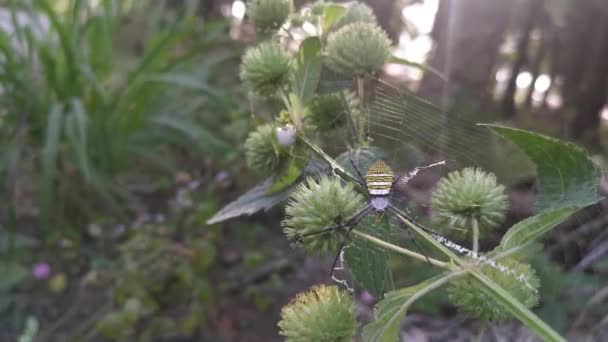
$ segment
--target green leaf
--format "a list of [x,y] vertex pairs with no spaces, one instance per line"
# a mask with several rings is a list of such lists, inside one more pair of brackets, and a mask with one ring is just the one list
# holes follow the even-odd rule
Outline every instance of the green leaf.
[[510,228],[501,240],[500,245],[491,254],[506,252],[510,254],[518,250],[520,250],[535,242],[541,236],[558,225],[575,212],[579,208],[573,207],[563,208],[551,211],[547,211],[519,222]]
[[64,115],[62,106],[58,104],[52,107],[48,118],[47,123],[45,142],[42,153],[42,167],[41,190],[41,218],[45,226],[48,225],[51,213],[52,201],[54,194],[54,182],[57,164],[57,158],[59,151],[62,132],[61,128]]
[[362,333],[363,341],[370,342],[385,341],[387,342],[398,341],[401,322],[405,317],[406,311],[413,302],[432,290],[442,285],[453,277],[454,273],[439,275],[428,279],[414,286],[409,287],[389,292],[386,294],[384,299],[377,304],[374,310],[374,320],[365,326]]
[[[384,292],[385,282],[387,278],[389,254],[388,251],[366,240],[356,239],[344,249],[346,263],[354,278],[356,285],[365,289],[376,298],[381,298]],[[385,240],[389,238],[390,228],[387,217],[384,217],[380,223],[375,223],[376,217],[372,214],[360,223],[357,229],[378,238]]]
[[[215,224],[233,218],[245,215],[251,215],[262,210],[267,211],[288,198],[290,194],[299,183],[299,181],[279,192],[269,194],[269,189],[274,185],[274,178],[270,177],[260,185],[251,189],[236,200],[228,204],[208,220],[206,224]],[[324,171],[323,165],[318,162],[313,161],[303,170],[301,180],[307,176],[316,174]]]
[[423,71],[428,72],[439,78],[444,81],[447,81],[447,77],[444,74],[430,66],[425,65],[421,63],[413,62],[393,55],[389,58],[388,63],[400,64],[416,68]]
[[486,125],[506,139],[511,141],[521,148],[536,165],[540,187],[537,209],[541,212],[549,211],[554,209],[570,207],[581,208],[595,203],[601,199],[598,193],[601,176],[601,170],[580,147],[573,144],[539,134],[517,129],[493,125]]
[[221,222],[233,218],[245,215],[251,215],[262,210],[267,211],[288,198],[294,187],[290,187],[282,191],[269,195],[269,191],[274,183],[274,177],[269,178],[261,184],[251,189],[234,201],[227,205],[214,215],[206,223],[210,225]]
[[272,194],[280,191],[294,184],[298,179],[301,175],[303,171],[303,167],[301,167],[295,159],[291,159],[287,166],[282,170],[280,174],[276,176],[272,185],[268,190],[268,194]]
[[335,4],[327,4],[324,9],[322,23],[323,32],[328,32],[328,31],[334,23],[346,13],[346,8],[342,6]]
[[337,74],[326,67],[323,67],[321,73],[321,78],[319,82],[317,92],[319,95],[335,93],[340,91],[349,89],[352,85],[353,79],[346,76]]
[[295,74],[293,87],[294,91],[300,100],[300,104],[306,104],[313,96],[316,90],[320,80],[322,67],[321,56],[321,44],[318,37],[309,37],[301,43],[299,52],[297,69]]
[[28,275],[28,270],[23,266],[17,263],[8,262],[10,263],[0,263],[0,274],[2,275],[0,278],[0,291],[5,291],[9,290],[18,285],[26,279]]
[[[377,161],[385,158],[385,153],[379,148],[372,147],[368,148],[355,149],[343,153],[336,158],[336,161],[343,166],[346,171],[358,178],[364,177],[366,172],[373,163]],[[361,173],[359,177],[357,170],[353,164],[353,162]],[[358,180],[362,183],[366,182],[363,178]]]

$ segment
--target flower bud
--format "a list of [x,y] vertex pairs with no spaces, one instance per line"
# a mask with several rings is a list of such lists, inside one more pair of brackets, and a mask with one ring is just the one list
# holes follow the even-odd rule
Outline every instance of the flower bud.
[[[488,290],[475,279],[472,276],[468,275],[451,282],[447,289],[449,300],[457,307],[464,312],[485,320],[493,322],[499,322],[511,318],[512,314],[503,305],[496,301],[494,295],[487,292]],[[528,264],[518,262],[514,259],[500,260],[500,263],[512,271],[508,273],[503,272],[498,269],[487,266],[481,267],[481,272],[509,293],[528,308],[535,306],[538,302],[538,290],[540,283],[533,268]]]
[[335,31],[349,24],[357,22],[362,22],[374,24],[377,24],[377,20],[375,15],[370,7],[366,4],[357,2],[348,8],[345,14],[333,25],[331,29]]
[[344,186],[339,179],[322,176],[318,181],[311,178],[301,184],[292,194],[286,208],[286,218],[283,222],[284,232],[291,241],[300,242],[305,249],[313,253],[322,254],[335,251],[340,240],[336,238],[336,234],[345,230],[336,230],[325,233],[311,234],[344,222],[363,206],[364,198],[354,190],[353,184],[348,183]]
[[285,124],[287,125],[280,126],[276,128],[276,137],[279,144],[286,147],[292,146],[295,142],[296,138],[296,130],[294,126],[290,124]]
[[478,224],[480,236],[498,226],[504,219],[507,206],[507,199],[504,186],[498,184],[495,175],[476,168],[466,168],[461,171],[452,172],[438,182],[436,191],[432,195],[431,203],[434,213],[434,220],[438,228],[447,235],[454,238],[463,239],[470,235],[473,224]]
[[291,0],[252,0],[249,4],[249,17],[259,31],[267,31],[279,29],[292,11],[293,5]]
[[326,47],[326,63],[329,68],[337,73],[350,76],[359,76],[368,73],[372,73],[381,69],[387,61],[391,54],[391,44],[385,32],[375,24],[360,22],[357,22],[347,25],[334,32],[329,35]]
[[321,131],[326,132],[342,127],[346,122],[347,111],[343,100],[339,94],[330,94],[328,95],[323,95],[313,98],[309,107],[309,112],[308,119],[312,125],[313,125]]
[[281,320],[278,324],[281,330],[280,334],[285,337],[287,342],[350,342],[354,337],[358,327],[356,306],[348,293],[335,286],[320,285],[312,288],[307,292],[298,294],[294,300],[282,309]]
[[243,58],[240,70],[240,78],[256,93],[263,96],[273,96],[282,87],[289,83],[292,73],[294,63],[292,58],[279,44],[269,41],[248,49]]
[[276,130],[272,124],[266,124],[258,127],[255,131],[251,132],[245,143],[245,147],[246,161],[247,165],[250,169],[266,175],[275,173],[279,170],[282,162],[288,157],[287,152],[281,149],[277,141]]

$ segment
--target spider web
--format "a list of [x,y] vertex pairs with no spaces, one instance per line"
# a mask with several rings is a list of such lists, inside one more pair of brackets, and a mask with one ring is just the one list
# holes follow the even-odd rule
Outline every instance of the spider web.
[[446,111],[406,90],[397,87],[379,79],[374,79],[369,103],[366,109],[366,119],[368,134],[374,146],[380,147],[390,155],[389,161],[394,169],[403,173],[411,170],[415,167],[431,164],[445,160],[445,171],[460,169],[466,167],[479,167],[496,174],[501,182],[511,183],[533,174],[533,165],[524,154],[514,146],[498,138],[492,131],[477,123],[494,121],[494,117],[472,113],[460,114]]

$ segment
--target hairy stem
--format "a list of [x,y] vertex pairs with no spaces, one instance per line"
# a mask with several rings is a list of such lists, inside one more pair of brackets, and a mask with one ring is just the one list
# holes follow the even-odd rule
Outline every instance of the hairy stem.
[[363,187],[356,177],[352,175],[332,158],[325,153],[322,149],[310,141],[304,136],[300,134],[298,138],[323,160],[327,162],[331,167],[333,172],[346,181],[350,182],[355,185],[356,188],[361,191],[364,191]]
[[[362,232],[353,229],[352,234],[360,238],[371,242],[385,249],[414,258],[421,261],[427,262],[427,258],[420,254],[398,246],[392,244]],[[445,262],[440,261],[432,258],[428,258],[428,260],[432,265],[440,267],[445,269],[454,270],[455,268],[451,265]]]
[[473,219],[472,224],[473,238],[473,242],[472,244],[473,248],[473,252],[477,254],[479,249],[479,230],[478,221],[475,219]]
[[[357,119],[359,142],[359,146],[365,146],[367,142],[365,131],[365,116],[362,111]],[[365,81],[364,76],[358,76],[357,79],[357,87],[358,95],[360,100],[363,105],[365,104],[365,93],[364,95]]]

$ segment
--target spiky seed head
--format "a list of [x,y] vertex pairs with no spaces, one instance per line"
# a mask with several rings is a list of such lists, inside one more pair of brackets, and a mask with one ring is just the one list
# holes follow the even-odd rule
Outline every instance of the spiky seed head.
[[282,309],[280,321],[277,325],[281,328],[280,334],[285,337],[287,342],[348,342],[353,340],[358,327],[356,306],[350,295],[336,286],[319,285],[312,287],[309,291],[298,294],[294,300]]
[[265,32],[277,29],[281,27],[291,12],[292,12],[293,6],[292,0],[253,0],[249,2],[249,10],[248,8],[249,17],[257,29]]
[[311,5],[311,14],[318,16],[322,15],[324,11],[326,4],[324,0],[317,0],[316,2]]
[[287,85],[290,81],[294,65],[293,57],[278,44],[274,42],[268,41],[248,49],[244,55],[240,69],[240,77],[252,91],[262,96],[271,96],[276,94],[280,88]]
[[287,216],[282,223],[287,238],[295,243],[301,243],[304,248],[311,253],[324,254],[335,252],[340,241],[338,237],[345,230],[337,230],[324,234],[306,235],[344,222],[359,210],[365,202],[363,196],[356,192],[352,184],[343,185],[338,178],[323,176],[317,180],[310,178],[297,187],[291,196],[285,210]]
[[289,157],[287,152],[278,144],[276,132],[274,125],[270,124],[265,124],[257,127],[255,131],[251,132],[245,142],[245,153],[247,166],[251,169],[261,174],[268,175],[276,173],[280,168],[283,161]]
[[[451,302],[462,311],[479,318],[492,322],[498,322],[503,321],[512,317],[511,313],[503,305],[496,301],[495,296],[487,292],[486,287],[481,285],[478,281],[471,276],[468,275],[451,282],[447,289],[448,296]],[[511,275],[489,266],[482,266],[481,272],[500,286],[528,308],[533,307],[538,304],[538,290],[540,283],[534,269],[528,264],[519,262],[514,259],[506,259],[498,261],[503,265],[513,271]],[[519,280],[515,277],[520,277],[524,280]]]
[[328,67],[336,73],[348,76],[360,76],[369,73],[375,72],[381,69],[387,61],[391,54],[391,43],[384,31],[375,24],[363,22],[356,22],[347,25],[334,32],[329,35],[326,47],[326,63]]
[[313,98],[309,106],[309,110],[307,118],[311,124],[321,131],[326,132],[342,127],[346,122],[346,110],[345,105],[339,94],[328,94],[326,95],[320,95]]
[[503,221],[508,203],[504,186],[498,184],[494,174],[486,172],[478,168],[466,168],[460,171],[453,171],[439,181],[436,189],[432,196],[431,202],[434,213],[434,220],[438,229],[450,237],[459,239],[463,239],[471,235],[472,226],[475,220],[478,224],[480,237],[495,228]]
[[343,16],[338,19],[331,29],[335,31],[349,24],[357,22],[362,22],[374,24],[377,24],[377,19],[372,9],[367,5],[363,3],[356,2],[348,8],[346,12]]

